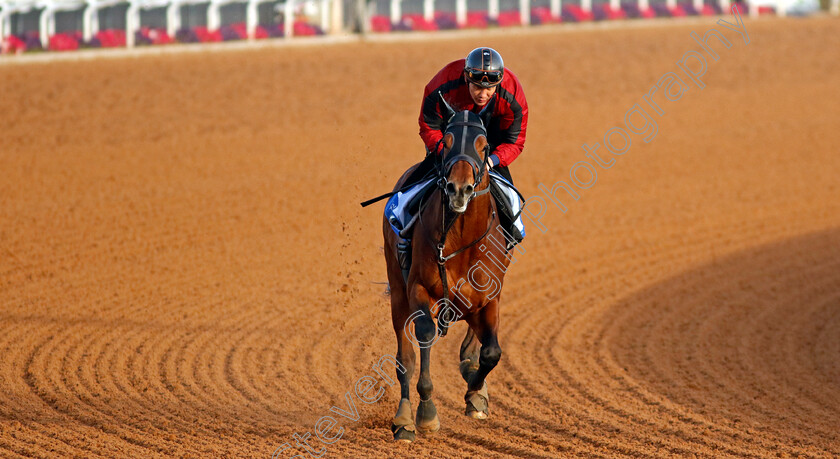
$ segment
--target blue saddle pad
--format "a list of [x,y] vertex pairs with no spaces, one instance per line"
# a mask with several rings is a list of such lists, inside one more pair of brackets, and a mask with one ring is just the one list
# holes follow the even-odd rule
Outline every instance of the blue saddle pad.
[[[410,235],[409,231],[418,217],[414,214],[419,210],[419,201],[434,185],[435,179],[433,178],[418,183],[409,189],[391,196],[385,206],[385,216],[388,220],[393,230],[399,236],[407,239]],[[518,192],[514,186],[502,176],[494,171],[490,171],[490,177],[500,188],[505,195],[516,218],[514,223],[524,238],[525,230],[521,215],[522,203]]]
[[431,178],[420,182],[405,191],[399,192],[389,198],[385,206],[385,215],[396,234],[401,237],[407,237],[402,235],[407,234],[416,219],[413,213],[417,212],[419,205],[419,201],[426,192],[434,186],[435,178]]

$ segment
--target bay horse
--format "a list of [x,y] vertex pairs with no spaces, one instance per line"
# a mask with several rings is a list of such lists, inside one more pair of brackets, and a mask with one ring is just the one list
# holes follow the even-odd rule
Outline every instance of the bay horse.
[[[489,105],[478,114],[466,110],[456,113],[441,96],[442,113],[448,121],[444,131],[442,152],[436,161],[437,184],[420,205],[419,216],[412,230],[412,266],[405,280],[396,255],[397,237],[386,218],[383,223],[384,247],[390,290],[392,320],[397,339],[397,375],[402,395],[391,428],[396,441],[414,441],[416,431],[429,434],[440,429],[440,422],[432,399],[433,385],[430,370],[432,344],[445,335],[449,325],[463,319],[469,326],[460,349],[460,372],[467,383],[465,415],[484,420],[489,414],[489,400],[485,378],[498,363],[502,354],[498,339],[500,290],[510,259],[506,235],[500,224],[496,203],[490,193],[491,180],[488,170],[490,148],[487,139],[486,125],[492,110]],[[420,399],[415,418],[412,419],[409,386],[415,367],[415,345],[420,348],[420,371],[417,390]],[[419,163],[407,171],[396,184],[395,191],[400,189]]]

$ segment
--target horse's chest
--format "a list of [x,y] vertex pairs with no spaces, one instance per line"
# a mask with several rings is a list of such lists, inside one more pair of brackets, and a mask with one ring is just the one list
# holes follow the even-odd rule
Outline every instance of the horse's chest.
[[[464,315],[481,307],[498,295],[501,289],[501,280],[498,275],[479,262],[471,269],[457,274],[447,271],[447,297],[454,307]],[[433,304],[444,302],[443,286],[439,274],[430,279],[427,290],[429,292]]]

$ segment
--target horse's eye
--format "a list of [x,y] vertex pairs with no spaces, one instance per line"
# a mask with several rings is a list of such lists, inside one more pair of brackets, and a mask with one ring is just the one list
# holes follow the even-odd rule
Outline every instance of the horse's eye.
[[455,193],[455,186],[453,183],[449,182],[448,182],[445,187],[446,193],[450,195]]
[[467,195],[471,195],[473,192],[474,187],[470,184],[469,184],[464,187],[464,193]]

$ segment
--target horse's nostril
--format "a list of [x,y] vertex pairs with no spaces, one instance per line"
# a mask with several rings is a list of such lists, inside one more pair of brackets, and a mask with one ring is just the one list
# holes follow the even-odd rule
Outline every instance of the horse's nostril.
[[446,184],[445,189],[446,193],[451,195],[454,194],[455,194],[455,185],[452,183],[450,182]]

